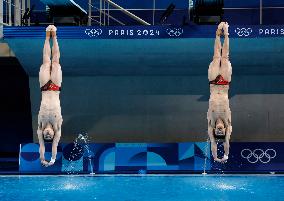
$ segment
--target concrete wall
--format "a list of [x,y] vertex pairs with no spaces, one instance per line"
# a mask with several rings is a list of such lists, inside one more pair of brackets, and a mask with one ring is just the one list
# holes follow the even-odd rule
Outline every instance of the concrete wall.
[[[206,113],[208,108],[209,89],[206,75],[202,76],[92,76],[64,77],[63,88],[61,95],[62,112],[64,121],[62,136],[63,142],[71,142],[79,132],[88,132],[92,141],[99,142],[171,142],[194,141],[204,141],[207,137],[206,131],[207,127]],[[284,75],[237,75],[233,77],[230,102],[232,113],[233,132],[232,141],[283,141],[284,117]],[[38,77],[30,77],[30,83],[34,134],[36,133],[37,117],[40,100]]]
[[[63,90],[61,94],[62,112],[64,120],[62,135],[63,142],[72,142],[79,132],[87,132],[91,135],[92,141],[99,142],[165,142],[204,141],[207,137],[207,125],[206,114],[208,107],[209,89],[207,77],[207,69],[213,55],[214,38],[190,38],[186,39],[122,40],[105,39],[101,40],[59,39],[63,74]],[[283,141],[284,97],[284,40],[280,37],[273,38],[254,38],[240,39],[234,38],[230,40],[231,60],[233,67],[233,78],[230,93],[233,127],[232,141]],[[34,139],[37,142],[36,135],[37,117],[41,96],[37,77],[42,55],[43,39],[13,39],[8,42],[30,76],[29,81],[31,99]]]

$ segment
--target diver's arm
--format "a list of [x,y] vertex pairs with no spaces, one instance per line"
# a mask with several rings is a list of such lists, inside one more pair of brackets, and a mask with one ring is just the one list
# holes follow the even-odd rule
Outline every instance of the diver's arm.
[[224,149],[224,155],[222,159],[223,160],[227,160],[229,155],[229,149],[230,147],[229,140],[225,139],[227,140],[223,143]]
[[51,161],[47,164],[52,165],[55,163],[57,152],[58,143],[59,143],[61,136],[61,128],[55,131],[55,135],[52,143],[52,154]]
[[228,122],[228,123],[226,131],[226,136],[224,144],[223,142],[224,150],[224,155],[222,159],[223,162],[228,160],[230,145],[230,140],[232,129],[231,123],[231,119],[229,117]]
[[44,157],[45,151],[45,146],[43,138],[42,131],[40,128],[39,126],[37,132],[39,143],[40,148],[39,146],[40,159],[41,163],[46,166],[48,163],[45,159],[45,155]]
[[214,160],[214,161],[221,162],[221,158],[220,160],[217,156],[217,144],[214,140],[214,142],[211,142],[211,150]]
[[220,160],[217,156],[217,144],[214,138],[213,133],[213,129],[209,124],[208,127],[208,134],[210,139],[211,145],[211,149],[212,155],[214,159],[214,161],[221,162],[221,158]]
[[214,142],[211,142],[211,150],[214,160],[214,161],[219,162],[223,161],[222,160],[218,158],[217,153],[217,144],[214,140]]
[[230,145],[229,140],[226,136],[225,142],[223,143],[224,149],[224,155],[222,159],[221,160],[222,162],[226,162],[228,160],[229,156],[229,151]]

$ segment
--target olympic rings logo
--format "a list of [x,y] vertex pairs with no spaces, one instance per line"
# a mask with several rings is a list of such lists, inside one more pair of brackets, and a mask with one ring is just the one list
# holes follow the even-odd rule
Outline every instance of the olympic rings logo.
[[257,163],[258,161],[264,164],[269,163],[271,160],[272,159],[276,157],[276,151],[273,149],[268,149],[264,151],[263,149],[257,149],[253,150],[247,149],[243,149],[241,152],[241,154],[242,158],[247,159],[248,162],[252,164]]
[[89,37],[97,37],[101,35],[103,31],[101,30],[103,29],[86,29],[85,32]]
[[239,37],[247,37],[251,34],[253,30],[250,28],[245,29],[247,28],[237,28],[236,27],[235,32]]
[[182,28],[171,28],[173,29],[169,28],[166,30],[166,31],[169,36],[174,37],[178,37],[182,35],[184,31],[183,30]]

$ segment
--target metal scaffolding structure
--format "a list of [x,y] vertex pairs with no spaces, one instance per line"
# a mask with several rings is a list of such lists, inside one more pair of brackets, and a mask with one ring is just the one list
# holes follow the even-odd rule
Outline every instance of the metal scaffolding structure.
[[[122,22],[114,17],[110,15],[110,7],[111,7],[115,8],[111,10],[116,10],[120,11],[131,18],[132,19],[138,22],[142,25],[152,25],[141,18],[121,6],[110,0],[88,0],[88,6],[89,4],[88,11],[88,25],[90,26],[92,25],[92,21],[99,25],[104,26],[106,26],[110,24],[110,19],[115,21],[116,22],[120,25],[124,25],[126,24]],[[154,21],[154,16],[155,12],[153,10],[153,23]],[[92,13],[98,13],[98,15],[92,15]],[[155,4],[155,0],[153,0],[153,7]]]
[[22,24],[22,18],[25,12],[26,8],[30,8],[30,0],[0,0],[0,39],[3,38],[3,26],[21,26]]
[[1,0],[0,3],[0,23],[1,25],[10,26],[20,26],[22,25],[21,21],[26,9],[26,8],[30,8],[30,0]]
[[[157,8],[159,4],[159,0],[152,0],[152,7],[147,9],[136,8],[134,9],[126,9],[120,5],[119,5],[113,0],[85,0],[88,4],[87,11],[87,15],[88,19],[87,24],[88,26],[97,25],[104,26],[108,26],[112,24],[121,25],[127,25],[127,22],[123,22],[122,18],[119,18],[117,14],[119,12],[129,17],[132,21],[136,21],[138,24],[145,25],[155,25],[157,22],[156,16],[158,11],[165,10]],[[31,4],[30,0],[0,0],[0,38],[3,34],[3,26],[23,26],[23,17],[25,13],[27,8],[31,10]],[[152,12],[152,20],[150,17],[150,22],[148,22],[135,14],[137,13],[132,11],[140,11],[142,10],[147,10]],[[267,9],[268,7],[263,6],[263,0],[259,0],[259,6],[252,9],[259,9],[259,24],[263,24],[263,10]],[[188,20],[191,21],[191,12],[194,8],[194,0],[188,0]],[[30,26],[31,24],[30,17],[25,21],[24,25]],[[227,7],[222,10],[228,10],[232,9],[236,10],[241,9],[250,9],[248,8],[227,8]],[[269,9],[274,8],[279,8],[277,7],[269,7]]]

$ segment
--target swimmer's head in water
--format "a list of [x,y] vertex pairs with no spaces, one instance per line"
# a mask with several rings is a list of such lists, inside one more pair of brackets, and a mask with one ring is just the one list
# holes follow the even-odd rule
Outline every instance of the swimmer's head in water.
[[224,123],[221,119],[217,119],[215,126],[214,132],[215,136],[216,137],[220,136],[222,138],[225,136],[226,132],[225,124]]
[[54,130],[52,128],[48,127],[44,129],[43,134],[44,140],[48,142],[52,141],[54,136]]

